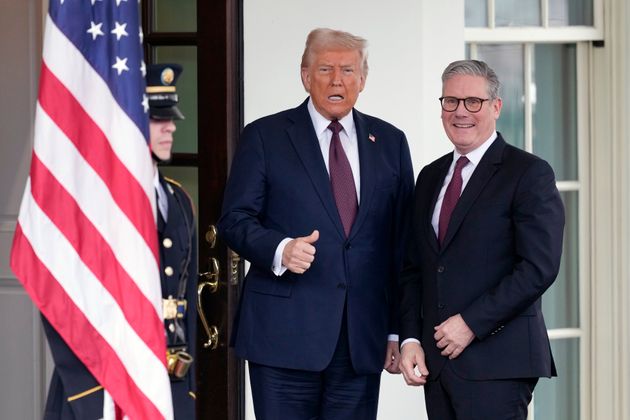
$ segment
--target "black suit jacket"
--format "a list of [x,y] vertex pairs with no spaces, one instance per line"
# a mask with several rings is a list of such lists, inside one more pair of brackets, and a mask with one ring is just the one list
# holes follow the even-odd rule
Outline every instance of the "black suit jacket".
[[436,378],[448,358],[441,356],[434,339],[434,327],[453,315],[460,314],[477,337],[452,363],[453,369],[462,377],[474,380],[552,376],[556,373],[541,307],[541,296],[553,282],[558,272],[562,248],[564,211],[551,168],[544,160],[507,144],[499,134],[479,163],[454,209],[442,247],[438,243],[431,221],[437,198],[452,160],[452,152],[425,167],[417,178],[411,235],[401,279],[401,341],[407,338],[420,338],[431,378]]
[[[401,267],[405,215],[410,209],[413,187],[413,171],[405,133],[386,122],[353,110],[360,161],[360,200],[358,214],[347,239],[333,197],[328,173],[305,101],[302,106],[257,120],[245,127],[232,166],[225,194],[223,214],[218,224],[220,236],[237,252],[252,264],[245,279],[232,337],[238,356],[267,366],[316,371],[322,370],[329,364],[336,346],[345,311],[353,367],[360,373],[374,373],[382,371],[388,334],[397,332],[397,303],[396,288]],[[309,235],[316,228],[320,232],[314,264],[302,275],[287,271],[278,278],[272,271],[272,261],[278,244],[285,238]]]

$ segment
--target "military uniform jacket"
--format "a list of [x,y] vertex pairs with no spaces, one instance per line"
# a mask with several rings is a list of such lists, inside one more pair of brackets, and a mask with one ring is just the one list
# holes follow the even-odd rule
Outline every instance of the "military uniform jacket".
[[[163,297],[176,296],[183,268],[188,276],[184,295],[188,305],[183,321],[187,351],[195,357],[197,263],[196,238],[192,202],[184,190],[174,181],[166,179],[160,175],[160,181],[168,198],[168,218],[166,224],[158,216],[158,235],[160,254],[161,285]],[[44,420],[69,419],[91,420],[103,418],[103,389],[83,364],[74,354],[46,319],[42,317],[44,328],[55,364],[55,368],[51,379],[45,411]],[[186,378],[178,381],[171,380],[175,420],[187,420],[195,418],[194,392],[195,377],[193,364]],[[186,268],[185,262],[190,254],[190,261]]]

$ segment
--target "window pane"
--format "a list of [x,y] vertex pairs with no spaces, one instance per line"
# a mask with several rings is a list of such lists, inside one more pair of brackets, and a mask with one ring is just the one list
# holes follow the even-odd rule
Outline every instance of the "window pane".
[[532,85],[533,145],[533,152],[546,160],[552,165],[558,180],[577,180],[577,113],[576,44],[539,44],[534,46]]
[[177,83],[177,90],[179,98],[179,102],[178,106],[184,115],[186,120],[176,121],[177,126],[177,130],[174,136],[175,140],[173,151],[177,153],[197,153],[197,129],[198,125],[197,114],[197,52],[196,47],[182,46],[164,46],[155,48],[156,63],[177,63],[183,65],[183,71]]
[[519,44],[487,44],[478,46],[478,58],[494,69],[502,85],[500,95],[503,100],[503,106],[500,117],[497,123],[497,129],[507,142],[520,148],[524,148],[524,79],[523,46]]
[[488,27],[487,16],[487,0],[465,0],[465,27]]
[[550,379],[546,378],[541,378],[536,386],[533,399],[534,407],[534,419],[572,420],[580,419],[579,400],[579,383],[580,379],[579,364],[579,339],[573,337],[572,339],[552,340],[551,345],[558,373],[558,377]]
[[563,251],[559,274],[556,280],[543,296],[543,311],[546,324],[548,329],[561,328],[579,328],[579,268],[578,261],[579,237],[578,232],[579,226],[578,191],[567,191],[561,193],[565,209],[565,225]]
[[154,5],[155,14],[154,15],[154,26],[156,31],[161,32],[196,32],[197,28],[196,23],[196,0],[155,0]]
[[540,9],[540,0],[495,0],[495,12],[496,10],[495,25],[498,27],[513,26],[541,26]]
[[578,25],[593,26],[593,0],[549,0],[549,26],[569,26]]

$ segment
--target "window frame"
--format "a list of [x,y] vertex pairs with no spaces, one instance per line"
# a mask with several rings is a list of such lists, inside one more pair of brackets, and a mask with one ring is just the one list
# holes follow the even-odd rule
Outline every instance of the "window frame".
[[561,43],[588,41],[604,41],[603,8],[604,0],[593,0],[593,26],[549,26],[548,6],[550,0],[540,0],[541,26],[503,27],[495,27],[495,0],[487,0],[488,27],[464,27],[464,38],[467,43],[494,43],[498,42],[521,43],[531,42],[536,43],[546,42]]
[[[576,80],[577,116],[577,180],[557,181],[559,191],[574,191],[578,193],[578,272],[578,306],[579,328],[556,328],[548,330],[550,340],[577,338],[579,342],[579,366],[580,370],[579,399],[580,418],[588,418],[591,408],[593,398],[590,394],[591,373],[589,368],[591,359],[590,353],[592,336],[590,327],[591,311],[591,295],[592,279],[590,263],[591,244],[590,225],[590,212],[591,202],[590,193],[589,152],[591,145],[590,111],[591,95],[589,89],[590,71],[590,44],[583,40],[557,41],[558,36],[548,36],[543,43],[576,43]],[[471,59],[477,58],[477,45],[482,44],[523,43],[524,89],[525,104],[524,117],[524,151],[533,152],[533,115],[530,97],[531,93],[532,59],[535,45],[540,43],[530,38],[525,42],[512,42],[503,38],[504,33],[510,31],[521,32],[521,28],[503,28],[490,31],[491,38],[486,36],[483,40],[465,38]],[[535,393],[528,414],[528,420],[534,420]],[[558,28],[551,28],[544,31],[557,32]]]

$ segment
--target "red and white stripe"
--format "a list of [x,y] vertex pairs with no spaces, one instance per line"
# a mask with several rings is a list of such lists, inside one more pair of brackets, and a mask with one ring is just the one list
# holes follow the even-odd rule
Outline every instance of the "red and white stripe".
[[106,84],[49,18],[47,22],[35,126],[35,136],[30,175],[21,205],[11,257],[11,266],[37,306],[130,419],[173,419],[169,377],[166,370],[164,329],[162,318],[152,165],[149,148],[142,133],[115,101]]

